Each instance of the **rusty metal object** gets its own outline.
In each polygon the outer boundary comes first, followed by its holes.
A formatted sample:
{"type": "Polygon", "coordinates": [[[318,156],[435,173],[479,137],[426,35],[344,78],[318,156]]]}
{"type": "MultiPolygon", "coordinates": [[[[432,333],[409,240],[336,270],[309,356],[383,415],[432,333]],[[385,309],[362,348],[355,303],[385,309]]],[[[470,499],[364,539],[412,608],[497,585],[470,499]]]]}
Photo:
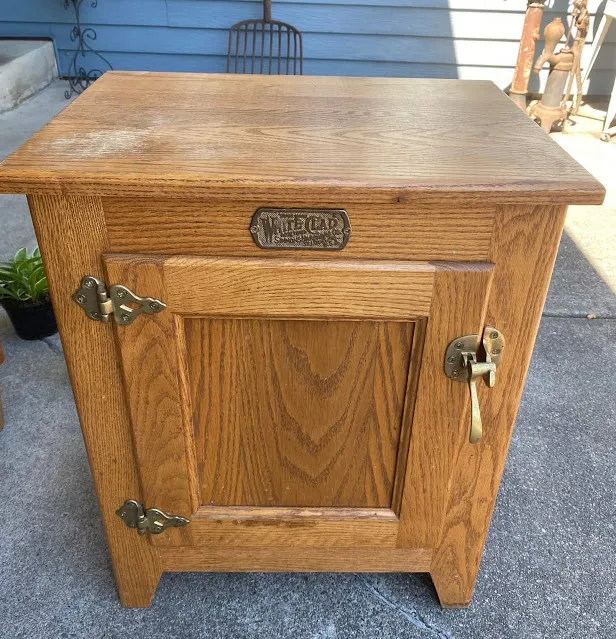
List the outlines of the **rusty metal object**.
{"type": "Polygon", "coordinates": [[[536,43],[540,36],[540,30],[544,9],[545,0],[534,1],[528,0],[528,4],[526,12],[522,35],[513,79],[509,92],[510,97],[522,110],[526,111],[526,99],[528,90],[528,86],[535,52],[536,43]]]}
{"type": "Polygon", "coordinates": [[[263,7],[263,19],[252,19],[239,22],[231,27],[229,33],[227,64],[226,68],[227,73],[293,75],[303,75],[303,45],[301,33],[294,27],[286,23],[271,19],[271,0],[264,0],[263,7]]]}
{"type": "Polygon", "coordinates": [[[557,54],[555,52],[556,47],[565,33],[565,27],[560,18],[556,18],[547,25],[544,31],[544,35],[545,43],[543,51],[537,60],[533,68],[534,72],[539,72],[547,61],[551,67],[554,67],[563,61],[561,55],[562,51],[557,54]]]}
{"type": "Polygon", "coordinates": [[[565,121],[567,116],[567,108],[562,98],[569,72],[561,70],[553,69],[550,73],[542,99],[531,107],[529,115],[540,122],[542,128],[546,133],[550,133],[555,123],[565,121]]]}
{"type": "Polygon", "coordinates": [[[576,81],[576,87],[571,106],[571,112],[577,115],[582,100],[583,84],[581,70],[581,57],[588,33],[590,21],[589,13],[587,7],[587,0],[575,0],[573,6],[571,26],[567,38],[567,44],[573,38],[570,48],[573,54],[573,65],[568,79],[566,93],[564,100],[567,104],[572,97],[573,82],[576,81]],[[572,33],[575,27],[575,35],[572,33]]]}
{"type": "Polygon", "coordinates": [[[565,28],[560,18],[555,18],[544,30],[545,45],[542,53],[532,69],[538,73],[547,61],[550,66],[550,71],[543,96],[539,102],[532,106],[529,112],[530,116],[540,121],[543,130],[549,133],[556,122],[565,122],[567,117],[567,106],[563,99],[566,83],[573,66],[573,52],[567,47],[563,47],[559,52],[555,53],[556,46],[565,33],[565,28]]]}

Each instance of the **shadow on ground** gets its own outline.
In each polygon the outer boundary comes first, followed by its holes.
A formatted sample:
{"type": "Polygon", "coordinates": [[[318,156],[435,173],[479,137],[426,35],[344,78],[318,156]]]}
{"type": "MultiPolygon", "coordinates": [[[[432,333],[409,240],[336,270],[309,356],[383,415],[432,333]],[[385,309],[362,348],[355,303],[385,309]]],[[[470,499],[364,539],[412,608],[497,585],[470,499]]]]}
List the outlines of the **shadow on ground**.
{"type": "Polygon", "coordinates": [[[616,296],[610,287],[597,272],[566,231],[562,237],[550,287],[544,309],[543,317],[586,317],[593,314],[599,318],[616,318],[616,296]]]}

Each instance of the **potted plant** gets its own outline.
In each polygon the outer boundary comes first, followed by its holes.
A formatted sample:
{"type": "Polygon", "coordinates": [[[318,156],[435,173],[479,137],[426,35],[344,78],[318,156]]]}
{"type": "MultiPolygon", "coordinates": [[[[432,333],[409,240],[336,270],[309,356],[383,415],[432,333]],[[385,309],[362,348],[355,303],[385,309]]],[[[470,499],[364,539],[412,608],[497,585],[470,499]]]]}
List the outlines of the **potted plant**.
{"type": "Polygon", "coordinates": [[[57,327],[49,295],[48,284],[41,257],[38,247],[29,256],[26,248],[20,248],[13,258],[6,262],[0,264],[0,303],[7,312],[19,337],[28,340],[39,339],[57,333],[57,327]]]}

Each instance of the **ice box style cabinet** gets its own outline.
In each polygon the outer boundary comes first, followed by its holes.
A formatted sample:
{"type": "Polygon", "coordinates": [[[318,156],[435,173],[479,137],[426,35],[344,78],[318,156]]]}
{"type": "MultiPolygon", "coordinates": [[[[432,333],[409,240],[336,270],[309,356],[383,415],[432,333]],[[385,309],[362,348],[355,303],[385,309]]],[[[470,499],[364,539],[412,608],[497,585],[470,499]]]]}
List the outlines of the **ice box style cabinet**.
{"type": "Polygon", "coordinates": [[[489,82],[318,77],[286,77],[109,72],[0,166],[0,191],[26,194],[44,259],[121,599],[125,606],[148,606],[163,571],[355,571],[430,572],[442,605],[465,606],[470,600],[568,204],[601,204],[604,189],[489,82]]]}

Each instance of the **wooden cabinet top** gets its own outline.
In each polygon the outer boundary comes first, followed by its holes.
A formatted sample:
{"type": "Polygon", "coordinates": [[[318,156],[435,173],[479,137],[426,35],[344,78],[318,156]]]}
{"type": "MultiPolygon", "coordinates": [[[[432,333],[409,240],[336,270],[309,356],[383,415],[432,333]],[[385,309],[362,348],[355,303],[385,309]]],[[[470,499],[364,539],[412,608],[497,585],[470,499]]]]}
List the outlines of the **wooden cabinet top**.
{"type": "Polygon", "coordinates": [[[248,76],[122,72],[108,72],[0,166],[0,190],[6,192],[49,193],[69,192],[93,195],[113,195],[252,198],[261,197],[322,201],[410,202],[433,196],[530,203],[602,203],[605,189],[528,118],[490,81],[292,76],[248,76]]]}

